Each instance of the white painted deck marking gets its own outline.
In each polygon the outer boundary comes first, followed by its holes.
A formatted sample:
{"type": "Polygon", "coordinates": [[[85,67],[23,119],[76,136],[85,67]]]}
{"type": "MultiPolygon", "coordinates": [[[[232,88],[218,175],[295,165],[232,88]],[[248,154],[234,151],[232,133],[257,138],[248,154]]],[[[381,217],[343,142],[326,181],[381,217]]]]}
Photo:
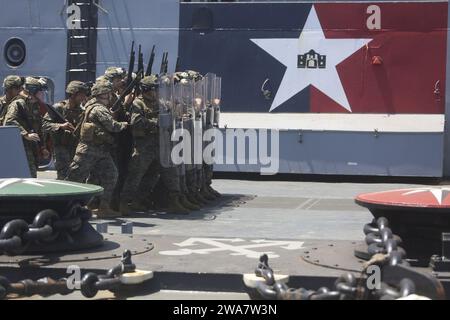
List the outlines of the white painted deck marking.
{"type": "Polygon", "coordinates": [[[286,250],[298,250],[303,248],[304,242],[298,241],[268,240],[263,239],[253,240],[246,240],[238,238],[230,239],[220,238],[190,238],[180,243],[173,243],[175,245],[183,248],[176,250],[162,251],[158,252],[162,255],[170,255],[177,256],[195,254],[200,254],[204,255],[212,253],[229,251],[231,256],[244,256],[248,258],[258,258],[265,253],[271,258],[277,258],[280,256],[273,252],[264,250],[260,251],[250,250],[252,249],[274,247],[279,247],[286,250]],[[195,245],[205,245],[210,246],[210,248],[196,249],[184,248],[187,247],[197,246],[195,245]],[[237,245],[233,245],[236,243],[240,243],[237,245]]]}

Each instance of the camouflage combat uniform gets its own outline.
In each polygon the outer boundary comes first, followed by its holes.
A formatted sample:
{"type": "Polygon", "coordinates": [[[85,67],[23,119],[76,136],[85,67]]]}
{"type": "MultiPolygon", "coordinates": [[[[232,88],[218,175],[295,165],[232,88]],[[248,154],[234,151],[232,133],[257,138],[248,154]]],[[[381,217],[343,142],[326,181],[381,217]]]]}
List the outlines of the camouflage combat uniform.
{"type": "Polygon", "coordinates": [[[5,95],[1,97],[0,98],[0,126],[4,125],[4,121],[8,108],[8,107],[11,103],[12,102],[17,99],[21,97],[19,96],[17,96],[12,99],[9,101],[6,99],[6,95],[5,95]]]}
{"type": "MultiPolygon", "coordinates": [[[[74,158],[69,168],[67,179],[72,181],[81,182],[85,182],[91,172],[95,170],[100,184],[104,189],[100,209],[104,209],[105,215],[116,212],[109,209],[109,205],[111,201],[113,192],[117,181],[118,173],[110,152],[111,147],[114,141],[113,133],[121,131],[127,127],[127,123],[115,121],[108,107],[96,98],[89,101],[85,108],[85,113],[81,127],[80,143],[78,144],[74,158]]],[[[110,83],[102,82],[95,84],[91,91],[94,97],[98,95],[112,92],[112,87],[110,83]]]]}
{"type": "Polygon", "coordinates": [[[140,96],[134,100],[131,110],[131,122],[134,145],[132,157],[128,169],[128,174],[121,193],[121,212],[125,211],[127,201],[133,200],[133,204],[139,201],[143,201],[153,188],[159,176],[158,151],[159,147],[158,128],[158,113],[156,100],[150,100],[140,96]]]}
{"type": "MultiPolygon", "coordinates": [[[[74,133],[65,130],[61,128],[61,124],[57,122],[47,113],[43,119],[43,127],[44,131],[50,133],[54,147],[55,165],[57,172],[57,179],[61,180],[65,179],[70,165],[74,157],[76,148],[79,141],[78,137],[74,133]]],[[[54,105],[54,108],[75,128],[82,122],[83,110],[80,105],[72,106],[71,108],[69,98],[54,105]]],[[[66,92],[70,94],[76,94],[81,91],[87,92],[87,87],[83,82],[77,81],[71,81],[67,87],[66,92]]]]}
{"type": "MultiPolygon", "coordinates": [[[[39,152],[45,148],[45,137],[42,130],[42,117],[40,113],[38,102],[31,102],[31,95],[22,95],[22,94],[9,104],[4,120],[4,125],[13,125],[18,127],[23,140],[25,151],[29,166],[31,177],[37,177],[37,173],[39,152]],[[40,138],[40,142],[29,141],[25,139],[26,134],[37,133],[40,138]]],[[[41,85],[37,79],[27,77],[25,85],[40,87],[41,85]]]]}
{"type": "MultiPolygon", "coordinates": [[[[13,101],[19,97],[19,95],[12,97],[11,97],[8,101],[6,93],[4,96],[0,97],[0,126],[2,126],[4,122],[5,115],[6,115],[9,104],[13,101]]],[[[5,77],[3,84],[4,92],[12,87],[14,87],[20,89],[22,85],[22,79],[18,76],[12,75],[5,77]]]]}
{"type": "Polygon", "coordinates": [[[0,126],[4,125],[3,124],[3,120],[6,113],[7,107],[7,106],[9,103],[6,98],[6,95],[0,97],[0,126]]]}
{"type": "MultiPolygon", "coordinates": [[[[114,192],[113,200],[112,204],[114,208],[118,208],[120,199],[120,194],[128,174],[128,168],[131,158],[133,150],[133,140],[131,132],[128,128],[114,135],[114,142],[111,148],[111,152],[113,159],[118,171],[118,178],[114,192]]],[[[125,69],[118,67],[108,67],[105,71],[103,78],[113,83],[114,97],[115,100],[111,102],[111,106],[119,99],[121,92],[125,87],[125,84],[127,73],[125,69]]],[[[130,122],[130,117],[128,107],[122,104],[113,115],[115,120],[122,122],[130,122]]]]}

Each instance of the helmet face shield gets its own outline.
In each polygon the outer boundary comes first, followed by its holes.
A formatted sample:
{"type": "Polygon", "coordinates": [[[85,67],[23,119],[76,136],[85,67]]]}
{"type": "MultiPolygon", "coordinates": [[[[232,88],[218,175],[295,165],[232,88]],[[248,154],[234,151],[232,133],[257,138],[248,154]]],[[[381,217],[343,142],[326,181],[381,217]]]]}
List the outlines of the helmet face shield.
{"type": "Polygon", "coordinates": [[[25,80],[24,89],[30,94],[34,96],[35,96],[40,92],[44,92],[48,90],[47,79],[40,77],[26,77],[25,80]]]}
{"type": "Polygon", "coordinates": [[[142,84],[141,82],[140,87],[142,92],[148,92],[152,91],[156,93],[156,90],[157,92],[159,86],[157,84],[155,85],[150,85],[142,84]]]}
{"type": "Polygon", "coordinates": [[[151,76],[146,76],[140,80],[139,85],[140,88],[143,93],[154,92],[156,93],[157,89],[158,91],[159,84],[159,80],[157,76],[155,75],[149,75],[151,76]]]}
{"type": "Polygon", "coordinates": [[[25,90],[31,94],[32,95],[36,95],[38,92],[43,91],[40,85],[28,84],[25,85],[25,90]]]}
{"type": "Polygon", "coordinates": [[[48,91],[48,87],[47,84],[43,84],[39,87],[41,88],[37,91],[48,91]]]}

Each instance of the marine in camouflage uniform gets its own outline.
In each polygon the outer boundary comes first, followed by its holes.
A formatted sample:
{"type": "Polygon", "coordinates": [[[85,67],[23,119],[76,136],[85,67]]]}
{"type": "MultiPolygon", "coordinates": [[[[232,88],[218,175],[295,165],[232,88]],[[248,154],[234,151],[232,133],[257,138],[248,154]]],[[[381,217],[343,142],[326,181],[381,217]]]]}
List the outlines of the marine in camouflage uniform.
{"type": "MultiPolygon", "coordinates": [[[[113,204],[112,204],[114,208],[119,208],[120,194],[128,173],[128,168],[133,151],[133,137],[130,130],[126,129],[115,135],[114,143],[112,149],[112,156],[118,170],[118,180],[114,191],[113,204]]],[[[114,101],[112,101],[111,105],[115,103],[126,87],[127,72],[124,68],[116,67],[108,67],[105,72],[104,77],[112,83],[114,95],[114,101]]],[[[118,110],[113,115],[115,120],[123,122],[130,122],[130,117],[129,110],[134,99],[133,95],[130,94],[125,100],[118,110]]]]}
{"type": "Polygon", "coordinates": [[[3,87],[5,94],[4,96],[0,97],[0,126],[2,126],[4,121],[5,116],[9,105],[12,101],[19,97],[19,95],[22,89],[23,82],[21,77],[13,75],[9,75],[4,79],[3,83],[3,87]]]}
{"type": "Polygon", "coordinates": [[[112,98],[112,86],[110,82],[101,81],[96,83],[90,92],[95,99],[91,99],[85,107],[85,111],[81,127],[80,141],[77,147],[74,159],[69,168],[67,179],[72,181],[81,182],[85,182],[92,171],[96,169],[96,174],[100,181],[100,185],[104,188],[104,193],[101,200],[98,212],[98,216],[103,217],[113,217],[120,216],[120,213],[111,209],[110,205],[115,185],[117,181],[118,173],[110,152],[114,140],[113,133],[119,132],[125,129],[129,125],[125,122],[119,122],[115,121],[108,107],[112,98]]]}
{"type": "Polygon", "coordinates": [[[4,120],[4,125],[12,125],[16,126],[20,129],[20,133],[22,137],[31,175],[33,177],[37,177],[38,160],[40,153],[45,158],[49,158],[49,153],[45,146],[45,138],[42,129],[42,117],[39,108],[39,101],[37,97],[41,91],[45,90],[43,83],[38,79],[31,77],[26,77],[25,82],[24,91],[9,104],[4,120]]]}
{"type": "Polygon", "coordinates": [[[85,102],[89,88],[86,84],[80,81],[73,81],[68,84],[66,91],[70,98],[59,102],[54,105],[54,108],[68,121],[62,124],[54,120],[48,112],[43,119],[43,125],[44,131],[50,133],[54,147],[55,165],[57,172],[57,179],[62,180],[66,178],[69,167],[74,157],[76,148],[80,139],[74,134],[75,128],[79,125],[82,120],[83,114],[83,110],[80,105],[85,102]]]}
{"type": "Polygon", "coordinates": [[[109,80],[112,84],[113,90],[114,93],[119,94],[125,89],[125,84],[124,80],[126,79],[127,74],[125,69],[124,68],[116,67],[108,67],[105,71],[104,77],[109,80]]]}
{"type": "Polygon", "coordinates": [[[141,94],[135,99],[130,109],[130,119],[131,130],[133,137],[133,153],[128,168],[128,173],[123,186],[120,196],[120,211],[123,213],[129,213],[128,203],[132,202],[131,210],[140,211],[146,210],[149,205],[146,201],[147,197],[158,181],[159,175],[159,164],[158,109],[156,91],[158,84],[158,80],[156,76],[152,75],[144,77],[140,82],[141,94]]]}

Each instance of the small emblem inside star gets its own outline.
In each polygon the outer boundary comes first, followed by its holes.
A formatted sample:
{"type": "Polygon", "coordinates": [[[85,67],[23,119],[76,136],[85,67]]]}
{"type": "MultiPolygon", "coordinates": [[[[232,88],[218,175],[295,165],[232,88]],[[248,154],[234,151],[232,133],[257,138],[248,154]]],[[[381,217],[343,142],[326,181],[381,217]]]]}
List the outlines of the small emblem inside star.
{"type": "Polygon", "coordinates": [[[302,55],[298,55],[298,57],[297,62],[298,60],[297,67],[300,68],[317,69],[322,69],[326,68],[326,55],[322,55],[316,52],[315,50],[311,49],[310,51],[302,55]]]}

